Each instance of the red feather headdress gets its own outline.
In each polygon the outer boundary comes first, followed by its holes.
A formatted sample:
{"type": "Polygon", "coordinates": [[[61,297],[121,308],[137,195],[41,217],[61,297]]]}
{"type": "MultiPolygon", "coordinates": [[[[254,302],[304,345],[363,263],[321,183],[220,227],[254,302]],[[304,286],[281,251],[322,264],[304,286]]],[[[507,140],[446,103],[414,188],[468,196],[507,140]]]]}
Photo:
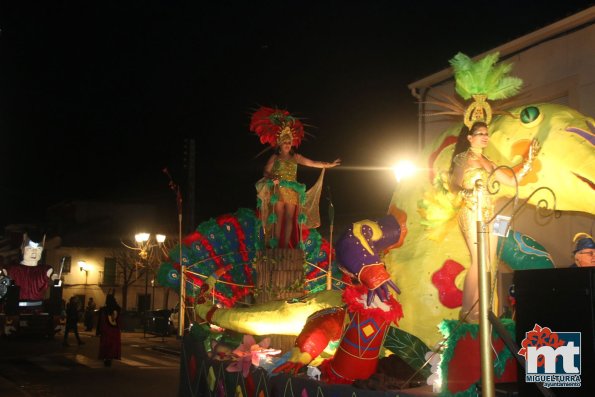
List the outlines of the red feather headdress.
{"type": "Polygon", "coordinates": [[[252,114],[250,125],[250,131],[255,132],[259,137],[261,143],[275,147],[285,141],[290,141],[293,147],[299,146],[304,136],[304,127],[300,120],[294,117],[286,110],[262,107],[252,114]]]}

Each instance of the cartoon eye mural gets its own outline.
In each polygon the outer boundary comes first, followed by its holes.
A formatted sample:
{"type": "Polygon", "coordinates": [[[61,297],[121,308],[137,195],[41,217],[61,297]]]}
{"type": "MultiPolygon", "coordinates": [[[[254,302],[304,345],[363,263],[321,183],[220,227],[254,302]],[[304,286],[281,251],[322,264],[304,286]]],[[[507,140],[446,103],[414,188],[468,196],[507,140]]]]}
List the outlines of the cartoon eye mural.
{"type": "Polygon", "coordinates": [[[520,115],[520,119],[523,126],[527,128],[530,128],[540,124],[544,116],[536,106],[528,106],[521,111],[520,115]]]}

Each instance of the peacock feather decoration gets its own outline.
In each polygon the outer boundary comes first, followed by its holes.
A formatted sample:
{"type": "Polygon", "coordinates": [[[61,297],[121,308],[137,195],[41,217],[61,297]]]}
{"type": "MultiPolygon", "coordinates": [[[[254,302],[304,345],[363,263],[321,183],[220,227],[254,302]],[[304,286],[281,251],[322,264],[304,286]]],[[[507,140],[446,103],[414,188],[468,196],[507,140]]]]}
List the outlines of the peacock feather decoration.
{"type": "MultiPolygon", "coordinates": [[[[257,274],[253,265],[258,252],[264,248],[264,239],[262,233],[261,221],[252,210],[243,208],[232,214],[227,214],[202,222],[194,232],[184,237],[181,245],[174,246],[169,253],[169,260],[161,264],[157,276],[158,284],[180,291],[180,265],[186,268],[186,296],[190,302],[200,294],[204,285],[209,284],[214,302],[226,307],[231,307],[253,293],[257,274]]],[[[330,244],[314,229],[303,228],[303,247],[305,259],[304,268],[304,293],[320,291],[326,284],[325,278],[330,249],[330,244]]],[[[334,279],[340,278],[338,268],[335,264],[332,268],[334,279]]]]}

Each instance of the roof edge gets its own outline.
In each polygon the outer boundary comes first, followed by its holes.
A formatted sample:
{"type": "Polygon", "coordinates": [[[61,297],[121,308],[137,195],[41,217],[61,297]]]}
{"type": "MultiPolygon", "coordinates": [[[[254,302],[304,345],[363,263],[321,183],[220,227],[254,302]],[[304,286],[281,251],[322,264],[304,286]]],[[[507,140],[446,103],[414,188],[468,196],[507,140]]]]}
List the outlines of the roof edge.
{"type": "MultiPolygon", "coordinates": [[[[474,60],[479,59],[490,53],[498,51],[503,58],[527,48],[589,23],[595,22],[595,5],[582,11],[565,18],[531,33],[527,34],[493,49],[473,57],[474,60]]],[[[447,68],[409,84],[408,88],[412,90],[420,88],[428,88],[449,79],[453,74],[451,68],[447,68]]]]}

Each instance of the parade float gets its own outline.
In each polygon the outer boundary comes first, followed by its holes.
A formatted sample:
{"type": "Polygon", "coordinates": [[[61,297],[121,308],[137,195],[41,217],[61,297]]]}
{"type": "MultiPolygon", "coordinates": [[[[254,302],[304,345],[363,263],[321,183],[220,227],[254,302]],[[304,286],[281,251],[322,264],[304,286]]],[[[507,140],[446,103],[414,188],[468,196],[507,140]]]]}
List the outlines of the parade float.
{"type": "MultiPolygon", "coordinates": [[[[329,396],[416,395],[414,386],[426,383],[433,393],[443,395],[474,395],[480,378],[479,324],[460,321],[464,277],[470,262],[469,251],[455,218],[460,205],[446,177],[461,126],[458,122],[431,143],[423,152],[425,164],[417,177],[399,182],[385,217],[355,222],[346,230],[340,232],[333,246],[302,219],[296,248],[273,248],[267,230],[274,217],[263,217],[262,201],[257,211],[243,209],[202,223],[170,253],[170,261],[160,266],[159,283],[185,291],[185,304],[193,310],[194,320],[186,331],[181,359],[180,396],[329,396]],[[185,275],[183,286],[180,282],[182,269],[185,275]]],[[[593,119],[561,104],[535,103],[509,109],[492,108],[487,101],[503,98],[493,93],[509,83],[510,64],[497,64],[497,53],[475,63],[469,60],[458,72],[470,75],[477,86],[457,91],[463,99],[472,98],[471,104],[449,99],[443,103],[453,112],[472,119],[474,110],[489,125],[490,139],[484,153],[494,163],[524,176],[516,186],[510,187],[487,181],[485,193],[501,201],[513,219],[517,208],[527,204],[546,211],[577,211],[595,215],[595,124],[593,119]]],[[[498,259],[514,270],[553,268],[552,259],[537,239],[513,229],[498,239],[498,259]]],[[[513,382],[517,378],[515,354],[500,335],[487,333],[493,344],[493,381],[513,382]]],[[[501,318],[501,332],[514,335],[514,320],[501,318]]]]}

